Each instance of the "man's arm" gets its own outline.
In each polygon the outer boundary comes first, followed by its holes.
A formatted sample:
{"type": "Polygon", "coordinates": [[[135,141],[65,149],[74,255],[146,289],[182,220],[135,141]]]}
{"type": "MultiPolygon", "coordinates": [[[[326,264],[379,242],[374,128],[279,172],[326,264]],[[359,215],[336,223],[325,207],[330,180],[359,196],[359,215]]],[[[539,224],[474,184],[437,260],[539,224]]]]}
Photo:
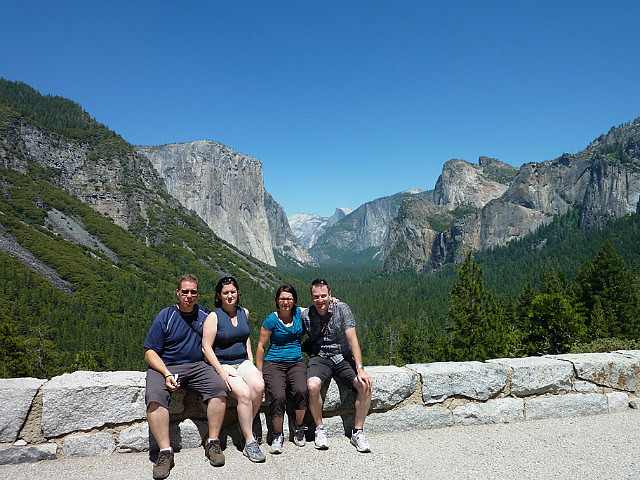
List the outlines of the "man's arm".
{"type": "Polygon", "coordinates": [[[149,348],[145,352],[145,359],[150,366],[155,370],[161,373],[165,377],[165,381],[167,388],[171,391],[178,389],[180,385],[176,380],[172,373],[170,372],[165,364],[159,355],[154,350],[149,348]]]}
{"type": "Polygon", "coordinates": [[[354,326],[344,331],[351,350],[356,366],[357,380],[371,388],[372,382],[369,374],[364,369],[361,350],[357,336],[356,329],[354,326]]]}

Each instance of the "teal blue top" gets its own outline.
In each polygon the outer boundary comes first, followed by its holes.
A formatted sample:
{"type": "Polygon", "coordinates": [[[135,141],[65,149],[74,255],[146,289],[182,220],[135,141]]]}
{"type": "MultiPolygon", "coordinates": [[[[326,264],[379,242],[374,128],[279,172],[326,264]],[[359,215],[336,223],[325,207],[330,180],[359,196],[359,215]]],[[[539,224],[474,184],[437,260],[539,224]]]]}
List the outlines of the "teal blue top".
{"type": "Polygon", "coordinates": [[[265,361],[294,362],[303,361],[301,350],[301,340],[303,329],[301,319],[301,309],[296,307],[296,311],[293,317],[292,325],[287,327],[279,320],[275,312],[270,314],[263,322],[262,326],[272,332],[270,338],[270,346],[267,354],[264,359],[265,361]]]}

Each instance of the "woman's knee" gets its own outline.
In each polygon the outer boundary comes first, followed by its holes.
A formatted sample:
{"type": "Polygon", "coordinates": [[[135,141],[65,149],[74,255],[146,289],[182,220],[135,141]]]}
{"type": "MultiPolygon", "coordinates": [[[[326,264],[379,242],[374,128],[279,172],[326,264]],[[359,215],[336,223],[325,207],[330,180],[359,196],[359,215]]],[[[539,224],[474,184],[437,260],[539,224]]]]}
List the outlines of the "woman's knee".
{"type": "Polygon", "coordinates": [[[250,389],[252,393],[252,397],[260,397],[264,394],[265,386],[264,381],[260,375],[252,375],[251,377],[247,378],[246,382],[250,389]]]}
{"type": "Polygon", "coordinates": [[[232,383],[231,396],[235,398],[240,403],[250,403],[251,401],[252,393],[250,388],[245,382],[237,381],[232,383]]]}

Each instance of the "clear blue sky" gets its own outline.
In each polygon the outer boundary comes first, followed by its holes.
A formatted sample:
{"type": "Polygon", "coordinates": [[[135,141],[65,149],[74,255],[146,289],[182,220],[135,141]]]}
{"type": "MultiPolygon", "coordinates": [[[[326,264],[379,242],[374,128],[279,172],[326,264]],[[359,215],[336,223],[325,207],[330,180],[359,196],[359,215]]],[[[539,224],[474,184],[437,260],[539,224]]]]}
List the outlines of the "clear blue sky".
{"type": "Polygon", "coordinates": [[[610,127],[640,117],[640,2],[636,1],[381,1],[113,1],[105,2],[4,0],[0,12],[0,77],[25,82],[42,92],[68,97],[133,144],[150,145],[206,139],[215,140],[262,161],[265,187],[290,215],[298,211],[330,216],[336,207],[355,208],[368,201],[414,187],[432,189],[445,161],[454,157],[476,162],[480,155],[495,157],[515,166],[577,152],[610,127]]]}

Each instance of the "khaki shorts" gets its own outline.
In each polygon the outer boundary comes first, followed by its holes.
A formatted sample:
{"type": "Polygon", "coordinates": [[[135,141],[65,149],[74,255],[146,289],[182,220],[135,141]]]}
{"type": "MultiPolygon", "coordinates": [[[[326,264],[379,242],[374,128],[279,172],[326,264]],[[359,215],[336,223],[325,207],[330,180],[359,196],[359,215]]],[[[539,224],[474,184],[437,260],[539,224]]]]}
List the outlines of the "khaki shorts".
{"type": "Polygon", "coordinates": [[[222,368],[228,372],[237,375],[228,379],[232,382],[241,381],[246,381],[247,378],[254,373],[259,373],[259,371],[255,365],[248,359],[239,364],[221,364],[222,368]]]}

